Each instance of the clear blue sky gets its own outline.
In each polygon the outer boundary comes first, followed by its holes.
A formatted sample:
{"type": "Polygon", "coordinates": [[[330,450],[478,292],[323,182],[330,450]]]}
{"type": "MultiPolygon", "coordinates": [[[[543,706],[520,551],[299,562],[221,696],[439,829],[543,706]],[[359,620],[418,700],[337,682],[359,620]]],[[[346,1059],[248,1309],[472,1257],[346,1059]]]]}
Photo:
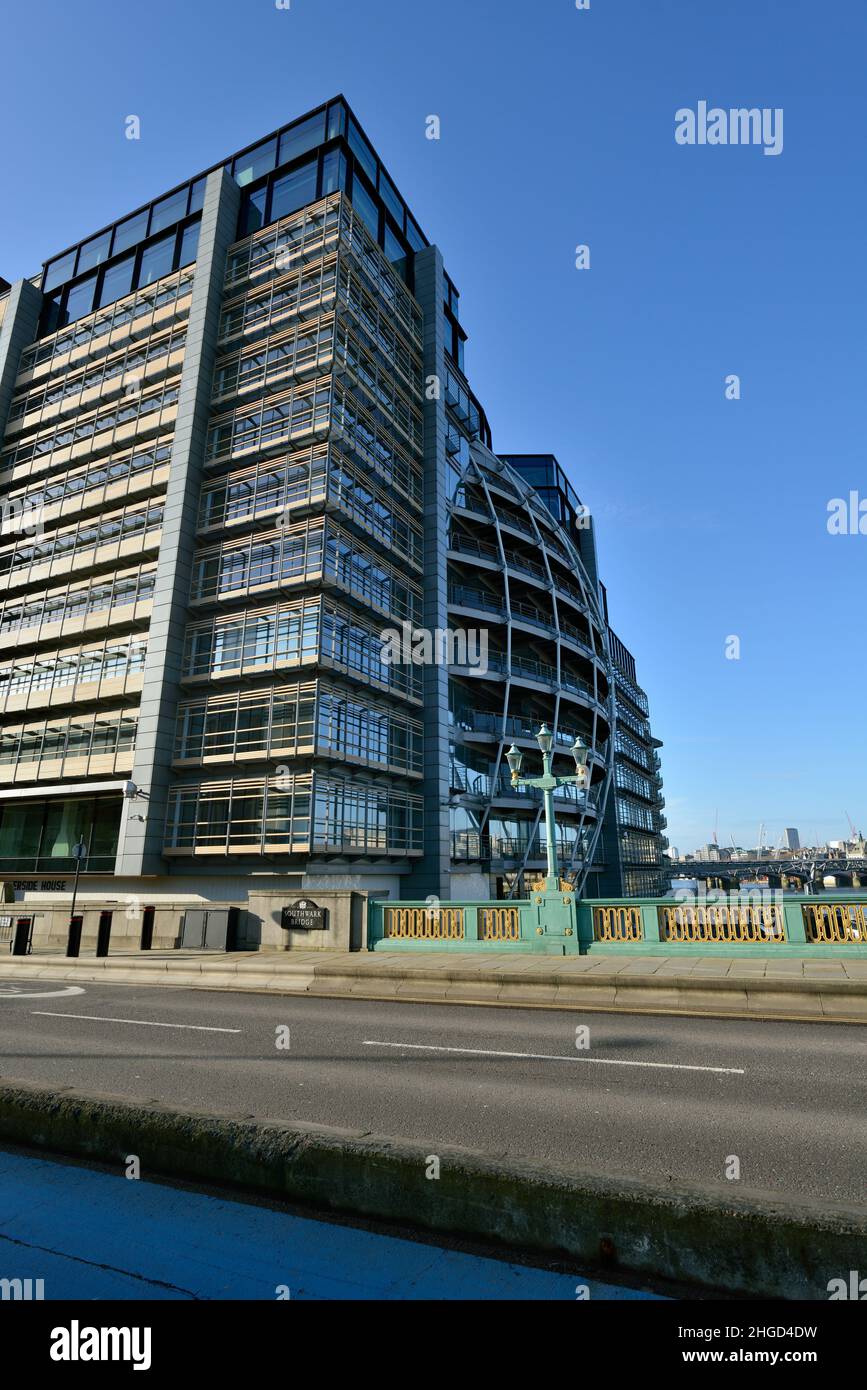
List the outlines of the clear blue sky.
{"type": "Polygon", "coordinates": [[[867,500],[864,397],[867,378],[864,155],[867,6],[860,0],[596,0],[585,13],[566,0],[295,0],[283,11],[271,0],[149,0],[146,5],[47,0],[6,9],[0,123],[5,136],[0,275],[34,274],[46,256],[329,96],[344,91],[462,292],[468,373],[493,422],[495,449],[555,452],[594,513],[614,625],[634,652],[661,738],[671,841],[683,850],[709,839],[718,807],[721,842],[755,844],[760,820],[772,842],[788,824],[824,838],[846,833],[845,810],[867,830],[867,746],[863,726],[866,537],[827,534],[827,503],[856,489],[867,500]],[[676,109],[713,105],[784,108],[784,150],[774,159],[755,147],[681,147],[673,140],[676,109]],[[742,377],[742,400],[726,401],[723,379],[732,372],[742,377]],[[573,268],[577,243],[591,245],[591,270],[573,268]],[[141,142],[124,139],[124,117],[141,117],[141,142]],[[425,117],[442,119],[441,141],[425,139],[425,117]],[[741,660],[724,659],[729,635],[741,639],[741,660]]]}

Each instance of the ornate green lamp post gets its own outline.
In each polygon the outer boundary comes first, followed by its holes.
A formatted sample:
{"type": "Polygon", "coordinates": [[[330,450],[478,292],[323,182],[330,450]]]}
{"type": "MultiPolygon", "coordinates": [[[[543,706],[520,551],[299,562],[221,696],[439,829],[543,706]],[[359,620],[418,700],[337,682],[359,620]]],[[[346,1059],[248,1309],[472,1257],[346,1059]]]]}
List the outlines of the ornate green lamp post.
{"type": "Polygon", "coordinates": [[[514,787],[530,786],[542,790],[544,798],[548,869],[545,890],[545,894],[560,894],[559,870],[553,792],[559,787],[574,783],[585,790],[589,785],[588,763],[589,749],[578,735],[571,750],[576,766],[576,774],[559,776],[552,774],[552,757],[553,735],[544,723],[536,736],[543,757],[543,775],[538,778],[521,778],[520,773],[523,761],[523,754],[514,744],[508,753],[507,759],[511,772],[511,782],[514,787]]]}

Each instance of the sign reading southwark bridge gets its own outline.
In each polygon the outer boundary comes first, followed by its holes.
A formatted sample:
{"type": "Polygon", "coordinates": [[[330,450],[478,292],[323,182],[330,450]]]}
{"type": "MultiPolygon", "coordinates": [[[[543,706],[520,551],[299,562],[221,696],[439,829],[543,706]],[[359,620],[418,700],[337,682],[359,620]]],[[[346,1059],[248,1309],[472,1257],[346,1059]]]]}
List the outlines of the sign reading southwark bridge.
{"type": "Polygon", "coordinates": [[[327,930],[328,922],[328,909],[319,906],[310,900],[302,899],[292,905],[284,907],[282,911],[281,924],[282,929],[287,931],[300,930],[306,931],[315,930],[327,930]]]}

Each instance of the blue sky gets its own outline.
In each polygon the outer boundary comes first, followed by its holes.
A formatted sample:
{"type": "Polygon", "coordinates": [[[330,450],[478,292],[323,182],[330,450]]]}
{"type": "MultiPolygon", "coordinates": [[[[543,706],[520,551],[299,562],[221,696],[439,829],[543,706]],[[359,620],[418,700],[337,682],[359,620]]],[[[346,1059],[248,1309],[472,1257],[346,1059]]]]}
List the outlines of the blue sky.
{"type": "Polygon", "coordinates": [[[635,654],[663,748],[670,839],[682,850],[709,839],[718,810],[720,842],[755,844],[762,820],[771,843],[791,824],[806,838],[843,836],[846,811],[867,830],[867,747],[862,720],[867,535],[828,535],[827,503],[854,490],[866,501],[864,384],[867,379],[863,62],[867,39],[864,0],[593,0],[587,12],[568,0],[295,0],[283,11],[271,0],[149,0],[146,6],[45,1],[5,11],[6,66],[0,92],[5,197],[0,229],[0,275],[34,274],[46,256],[328,97],[343,90],[461,290],[468,373],[493,422],[494,447],[504,452],[555,452],[596,516],[600,557],[614,625],[635,654]],[[776,158],[755,147],[681,147],[674,140],[675,112],[705,99],[712,106],[784,109],[784,149],[776,158]],[[124,139],[124,119],[134,113],[143,122],[140,142],[124,139]],[[591,246],[591,270],[574,269],[578,243],[591,246]],[[725,400],[725,377],[741,377],[741,400],[725,400]],[[441,117],[442,139],[424,138],[429,114],[441,117]],[[725,659],[730,635],[741,639],[740,660],[725,659]]]}

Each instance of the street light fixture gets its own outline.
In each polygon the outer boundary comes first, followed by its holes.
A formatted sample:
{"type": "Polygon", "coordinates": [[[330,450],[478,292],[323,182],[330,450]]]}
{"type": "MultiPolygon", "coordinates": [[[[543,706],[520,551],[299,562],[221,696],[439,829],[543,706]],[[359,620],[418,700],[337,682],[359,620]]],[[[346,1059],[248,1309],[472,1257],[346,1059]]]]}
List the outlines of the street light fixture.
{"type": "Polygon", "coordinates": [[[536,736],[543,757],[543,775],[539,778],[522,778],[520,774],[523,763],[523,754],[514,744],[506,756],[511,773],[512,787],[534,787],[543,791],[546,826],[546,842],[548,870],[545,891],[549,893],[559,893],[560,889],[553,792],[561,786],[575,784],[585,789],[585,795],[589,782],[588,767],[589,749],[578,735],[571,750],[576,766],[576,774],[556,776],[552,771],[553,734],[544,723],[536,736]]]}

